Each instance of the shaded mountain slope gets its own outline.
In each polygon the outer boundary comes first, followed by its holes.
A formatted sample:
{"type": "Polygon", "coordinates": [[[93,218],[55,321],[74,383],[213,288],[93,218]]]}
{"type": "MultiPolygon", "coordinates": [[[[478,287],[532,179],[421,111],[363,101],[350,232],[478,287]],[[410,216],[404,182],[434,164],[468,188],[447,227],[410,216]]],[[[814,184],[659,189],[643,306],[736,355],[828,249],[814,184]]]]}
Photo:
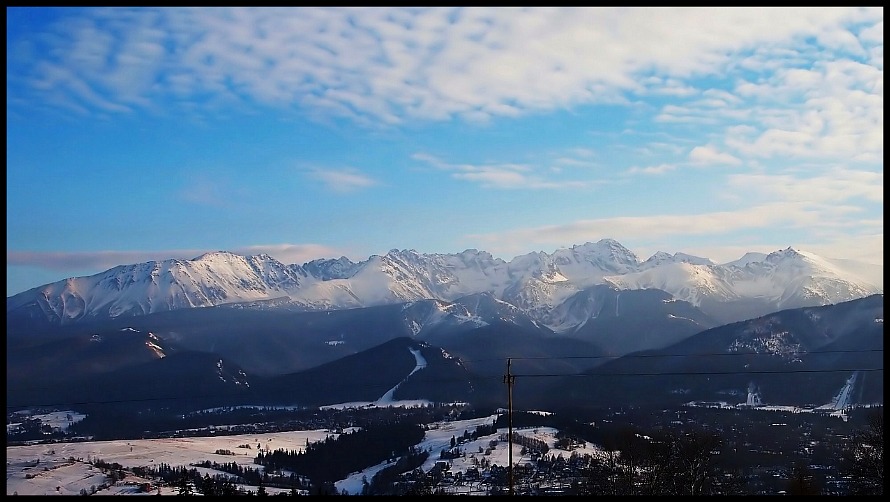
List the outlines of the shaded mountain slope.
{"type": "Polygon", "coordinates": [[[663,349],[633,353],[585,372],[581,377],[564,378],[550,388],[553,393],[560,391],[562,398],[582,407],[661,405],[677,404],[697,400],[745,403],[750,389],[765,403],[788,405],[820,405],[830,403],[854,373],[862,374],[856,396],[868,402],[883,401],[882,378],[883,358],[883,294],[835,305],[786,310],[759,318],[706,330],[679,343],[663,349]]]}
{"type": "Polygon", "coordinates": [[[120,368],[99,374],[94,373],[75,375],[57,381],[51,388],[42,390],[40,398],[46,402],[34,403],[35,394],[14,392],[8,399],[7,405],[12,407],[41,405],[70,406],[102,412],[108,412],[118,408],[130,411],[161,407],[186,410],[210,406],[219,406],[233,404],[244,400],[250,391],[250,383],[244,371],[236,365],[223,361],[213,354],[186,351],[176,353],[147,362],[120,368]]]}
{"type": "Polygon", "coordinates": [[[553,311],[552,318],[558,320],[558,324],[570,327],[560,332],[566,336],[592,342],[602,347],[611,355],[621,355],[641,350],[666,347],[697,333],[722,324],[688,302],[676,299],[664,291],[654,289],[620,290],[612,286],[598,284],[574,295],[553,311]]]}
{"type": "Polygon", "coordinates": [[[383,399],[403,399],[441,401],[456,401],[465,398],[472,390],[470,376],[458,361],[448,356],[444,351],[402,336],[370,349],[300,372],[283,375],[258,381],[255,386],[256,396],[266,403],[307,406],[316,406],[355,402],[373,402],[383,399]],[[386,394],[395,388],[391,395],[386,394]]]}

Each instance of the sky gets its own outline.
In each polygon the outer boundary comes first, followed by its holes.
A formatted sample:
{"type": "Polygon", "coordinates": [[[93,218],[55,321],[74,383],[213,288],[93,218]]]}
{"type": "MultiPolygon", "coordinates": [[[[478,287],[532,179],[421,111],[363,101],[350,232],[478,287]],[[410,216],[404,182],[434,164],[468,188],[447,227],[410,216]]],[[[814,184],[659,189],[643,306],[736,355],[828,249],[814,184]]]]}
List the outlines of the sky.
{"type": "Polygon", "coordinates": [[[790,247],[828,257],[883,264],[883,8],[468,7],[98,8],[7,7],[7,296],[65,278],[97,274],[117,265],[196,257],[205,252],[267,253],[287,265],[343,256],[357,262],[398,248],[438,254],[480,249],[504,259],[612,238],[645,260],[657,251],[688,253],[725,264],[751,251],[767,253],[790,247]]]}

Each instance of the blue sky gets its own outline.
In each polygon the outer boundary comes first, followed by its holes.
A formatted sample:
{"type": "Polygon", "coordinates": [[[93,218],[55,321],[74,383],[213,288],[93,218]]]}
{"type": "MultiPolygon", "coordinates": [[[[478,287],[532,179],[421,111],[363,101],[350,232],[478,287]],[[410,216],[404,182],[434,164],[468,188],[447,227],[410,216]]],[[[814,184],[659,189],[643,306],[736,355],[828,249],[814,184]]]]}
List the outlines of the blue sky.
{"type": "Polygon", "coordinates": [[[357,261],[398,248],[435,254],[484,249],[504,259],[613,237],[644,260],[657,251],[690,253],[726,263],[749,251],[770,252],[791,246],[827,257],[883,263],[883,8],[874,8],[262,8],[7,8],[7,296],[68,277],[96,274],[117,265],[172,258],[193,258],[206,251],[265,252],[287,264],[344,256],[357,261]]]}

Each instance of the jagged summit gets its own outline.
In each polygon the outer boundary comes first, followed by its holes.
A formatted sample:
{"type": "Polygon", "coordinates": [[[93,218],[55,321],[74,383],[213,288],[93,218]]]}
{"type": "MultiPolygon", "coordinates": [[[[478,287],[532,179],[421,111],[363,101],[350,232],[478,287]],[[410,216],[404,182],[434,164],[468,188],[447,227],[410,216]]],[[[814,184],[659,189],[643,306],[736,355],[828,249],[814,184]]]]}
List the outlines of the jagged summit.
{"type": "Polygon", "coordinates": [[[662,251],[658,251],[641,264],[641,268],[650,268],[669,263],[687,263],[697,265],[716,265],[712,260],[684,253],[678,252],[672,255],[662,251]]]}
{"type": "Polygon", "coordinates": [[[740,258],[736,260],[722,264],[722,266],[728,266],[743,267],[750,263],[755,262],[760,262],[764,260],[768,255],[764,253],[754,252],[748,252],[740,258]]]}

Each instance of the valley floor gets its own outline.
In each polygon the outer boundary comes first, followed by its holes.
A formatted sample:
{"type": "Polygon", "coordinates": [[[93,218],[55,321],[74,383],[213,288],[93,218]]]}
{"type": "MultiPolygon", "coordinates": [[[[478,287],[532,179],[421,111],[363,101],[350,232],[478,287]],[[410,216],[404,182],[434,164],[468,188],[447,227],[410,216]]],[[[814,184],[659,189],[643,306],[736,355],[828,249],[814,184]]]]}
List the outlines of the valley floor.
{"type": "MultiPolygon", "coordinates": [[[[324,440],[332,431],[319,430],[205,437],[47,443],[7,447],[7,495],[75,495],[87,493],[119,495],[156,494],[159,489],[154,484],[148,493],[139,488],[152,481],[129,474],[123,479],[111,484],[108,476],[91,463],[97,460],[119,464],[126,469],[163,464],[188,467],[192,464],[208,460],[219,463],[234,463],[260,470],[264,467],[253,463],[259,448],[268,451],[278,449],[302,451],[308,443],[324,440]],[[235,454],[218,454],[220,450],[235,454]]],[[[452,443],[462,454],[447,461],[448,469],[452,473],[474,471],[481,465],[508,466],[510,455],[506,439],[507,429],[497,429],[496,433],[470,440],[461,437],[466,433],[472,433],[479,425],[493,425],[497,415],[479,418],[432,424],[417,449],[430,451],[430,456],[421,468],[427,472],[440,462],[440,451],[452,450],[452,443]]],[[[389,463],[385,462],[355,473],[335,484],[339,493],[361,494],[364,480],[369,480],[389,463]]],[[[552,448],[551,454],[568,456],[572,453],[556,448],[556,429],[544,427],[514,429],[514,434],[542,441],[552,448]]],[[[481,478],[447,489],[452,493],[469,493],[482,490],[485,481],[481,478]]],[[[522,465],[530,461],[519,444],[513,444],[513,465],[522,465]]],[[[596,454],[597,450],[591,443],[573,445],[573,451],[578,454],[596,454]]],[[[160,494],[177,494],[177,487],[160,487],[160,494]]],[[[269,495],[288,490],[267,488],[269,495]]],[[[221,473],[210,469],[198,468],[201,473],[221,473]]],[[[256,487],[246,486],[247,491],[255,491],[256,487]]]]}
{"type": "MultiPolygon", "coordinates": [[[[267,450],[284,449],[301,451],[307,443],[322,440],[331,433],[327,430],[315,430],[262,434],[225,436],[53,443],[6,447],[7,467],[6,495],[78,495],[84,490],[91,493],[94,487],[97,494],[127,495],[140,493],[138,486],[149,481],[130,475],[113,485],[100,490],[100,486],[108,482],[108,477],[89,462],[99,459],[108,463],[117,463],[127,468],[167,464],[174,467],[209,460],[221,463],[230,461],[262,470],[262,466],[254,465],[258,446],[267,450]],[[226,449],[236,455],[222,455],[214,452],[226,449]]],[[[162,487],[161,493],[177,493],[175,487],[162,487]]]]}

